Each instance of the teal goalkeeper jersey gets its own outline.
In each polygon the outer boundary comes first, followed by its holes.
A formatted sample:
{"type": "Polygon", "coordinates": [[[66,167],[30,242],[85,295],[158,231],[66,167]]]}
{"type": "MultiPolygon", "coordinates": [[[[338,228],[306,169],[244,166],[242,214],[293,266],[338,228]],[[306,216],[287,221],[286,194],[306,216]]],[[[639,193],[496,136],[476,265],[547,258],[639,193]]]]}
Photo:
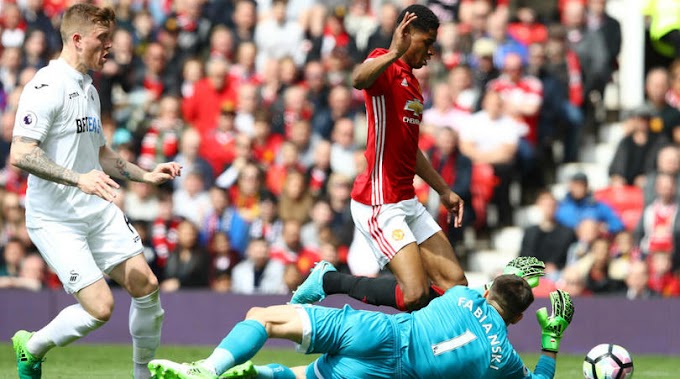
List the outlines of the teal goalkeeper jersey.
{"type": "MultiPolygon", "coordinates": [[[[417,378],[498,379],[531,378],[552,378],[553,374],[545,375],[532,374],[526,367],[508,339],[506,325],[499,314],[479,293],[464,286],[458,286],[448,290],[442,296],[431,301],[427,307],[409,314],[400,314],[395,316],[401,332],[403,351],[402,361],[406,376],[417,378]]],[[[550,359],[552,367],[554,373],[554,360],[550,359]]]]}

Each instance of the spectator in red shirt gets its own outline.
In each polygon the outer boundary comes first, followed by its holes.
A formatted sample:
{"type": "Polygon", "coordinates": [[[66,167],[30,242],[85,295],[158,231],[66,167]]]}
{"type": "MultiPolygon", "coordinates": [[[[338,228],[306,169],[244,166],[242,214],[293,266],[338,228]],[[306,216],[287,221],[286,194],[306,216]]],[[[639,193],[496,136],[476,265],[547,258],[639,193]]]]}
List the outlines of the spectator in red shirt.
{"type": "Polygon", "coordinates": [[[269,167],[275,160],[278,155],[284,139],[280,134],[272,133],[271,120],[269,113],[265,110],[259,109],[254,115],[254,122],[253,127],[254,131],[253,146],[253,158],[265,167],[269,167]]]}
{"type": "Polygon", "coordinates": [[[206,62],[206,71],[207,77],[202,79],[195,83],[192,97],[183,99],[182,110],[186,121],[198,130],[202,135],[213,128],[221,111],[221,105],[228,101],[236,105],[237,99],[235,90],[227,79],[228,63],[221,59],[211,59],[206,62]]]}
{"type": "Polygon", "coordinates": [[[672,258],[673,266],[673,270],[680,268],[680,212],[678,208],[677,191],[676,182],[673,176],[666,174],[659,174],[656,179],[656,199],[649,205],[645,209],[641,219],[634,233],[635,238],[644,254],[649,254],[660,252],[669,254],[672,258]]]}
{"type": "Polygon", "coordinates": [[[180,134],[185,125],[180,116],[180,101],[177,97],[171,96],[164,96],[160,101],[158,105],[158,116],[151,120],[147,131],[144,135],[141,141],[141,147],[138,162],[141,168],[150,169],[156,166],[160,162],[166,162],[172,160],[178,152],[180,134]]]}
{"type": "Polygon", "coordinates": [[[206,131],[201,142],[200,155],[210,163],[215,173],[221,173],[231,164],[235,157],[235,148],[237,132],[235,127],[236,109],[235,105],[231,102],[226,102],[222,104],[220,114],[217,119],[216,125],[213,129],[206,131]]]}
{"type": "Polygon", "coordinates": [[[517,9],[516,14],[518,22],[511,23],[508,27],[508,34],[526,47],[534,43],[541,43],[547,41],[548,33],[546,26],[538,21],[536,12],[532,7],[525,6],[517,9]]]}
{"type": "Polygon", "coordinates": [[[517,156],[522,176],[523,188],[529,190],[543,186],[543,179],[540,173],[536,170],[538,166],[536,160],[536,148],[538,141],[538,122],[541,106],[543,102],[543,87],[541,81],[536,77],[525,74],[521,56],[515,53],[509,53],[505,57],[501,76],[488,84],[488,90],[494,90],[500,94],[504,104],[504,110],[513,118],[526,124],[528,128],[528,134],[519,141],[517,156]]]}
{"type": "Polygon", "coordinates": [[[648,262],[650,274],[648,284],[650,289],[659,293],[664,297],[672,297],[680,296],[680,279],[671,270],[672,265],[671,258],[671,254],[664,252],[657,252],[651,254],[648,259],[648,262]]]}

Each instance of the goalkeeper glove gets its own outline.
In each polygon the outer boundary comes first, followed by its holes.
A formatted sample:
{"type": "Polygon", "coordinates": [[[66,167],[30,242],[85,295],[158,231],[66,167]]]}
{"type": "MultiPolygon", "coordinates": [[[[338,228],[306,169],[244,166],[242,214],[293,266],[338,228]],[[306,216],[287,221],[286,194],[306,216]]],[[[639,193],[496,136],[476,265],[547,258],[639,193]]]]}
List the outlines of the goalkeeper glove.
{"type": "Polygon", "coordinates": [[[549,317],[545,306],[536,312],[538,322],[542,330],[542,350],[558,353],[560,342],[564,332],[571,322],[574,314],[574,307],[570,296],[567,292],[560,290],[550,292],[550,300],[552,308],[552,313],[549,317]]]}
{"type": "Polygon", "coordinates": [[[545,275],[544,268],[545,270],[545,264],[540,260],[531,256],[523,256],[515,258],[508,263],[504,269],[503,274],[514,274],[525,279],[530,285],[533,288],[537,287],[539,283],[539,277],[545,275]]]}

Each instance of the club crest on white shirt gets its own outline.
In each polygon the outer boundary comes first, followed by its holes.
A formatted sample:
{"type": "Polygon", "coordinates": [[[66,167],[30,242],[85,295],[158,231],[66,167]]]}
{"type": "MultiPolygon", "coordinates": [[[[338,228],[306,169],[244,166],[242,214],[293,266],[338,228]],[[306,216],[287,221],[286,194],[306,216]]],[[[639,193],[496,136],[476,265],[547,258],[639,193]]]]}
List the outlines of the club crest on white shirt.
{"type": "Polygon", "coordinates": [[[31,127],[37,123],[37,117],[35,113],[31,111],[26,111],[21,120],[22,125],[26,127],[31,127]]]}

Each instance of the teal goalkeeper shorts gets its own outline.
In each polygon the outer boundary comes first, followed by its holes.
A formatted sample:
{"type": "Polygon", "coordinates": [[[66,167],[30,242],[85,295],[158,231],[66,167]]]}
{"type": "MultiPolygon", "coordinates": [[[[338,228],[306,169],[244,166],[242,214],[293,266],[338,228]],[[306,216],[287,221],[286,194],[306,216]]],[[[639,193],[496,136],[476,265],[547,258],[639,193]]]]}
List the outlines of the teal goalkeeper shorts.
{"type": "Polygon", "coordinates": [[[401,339],[394,320],[386,314],[375,312],[358,311],[346,305],[341,309],[312,306],[303,306],[299,308],[303,321],[303,339],[300,349],[307,354],[323,353],[323,355],[306,368],[306,377],[310,379],[371,378],[401,378],[401,339]]]}

